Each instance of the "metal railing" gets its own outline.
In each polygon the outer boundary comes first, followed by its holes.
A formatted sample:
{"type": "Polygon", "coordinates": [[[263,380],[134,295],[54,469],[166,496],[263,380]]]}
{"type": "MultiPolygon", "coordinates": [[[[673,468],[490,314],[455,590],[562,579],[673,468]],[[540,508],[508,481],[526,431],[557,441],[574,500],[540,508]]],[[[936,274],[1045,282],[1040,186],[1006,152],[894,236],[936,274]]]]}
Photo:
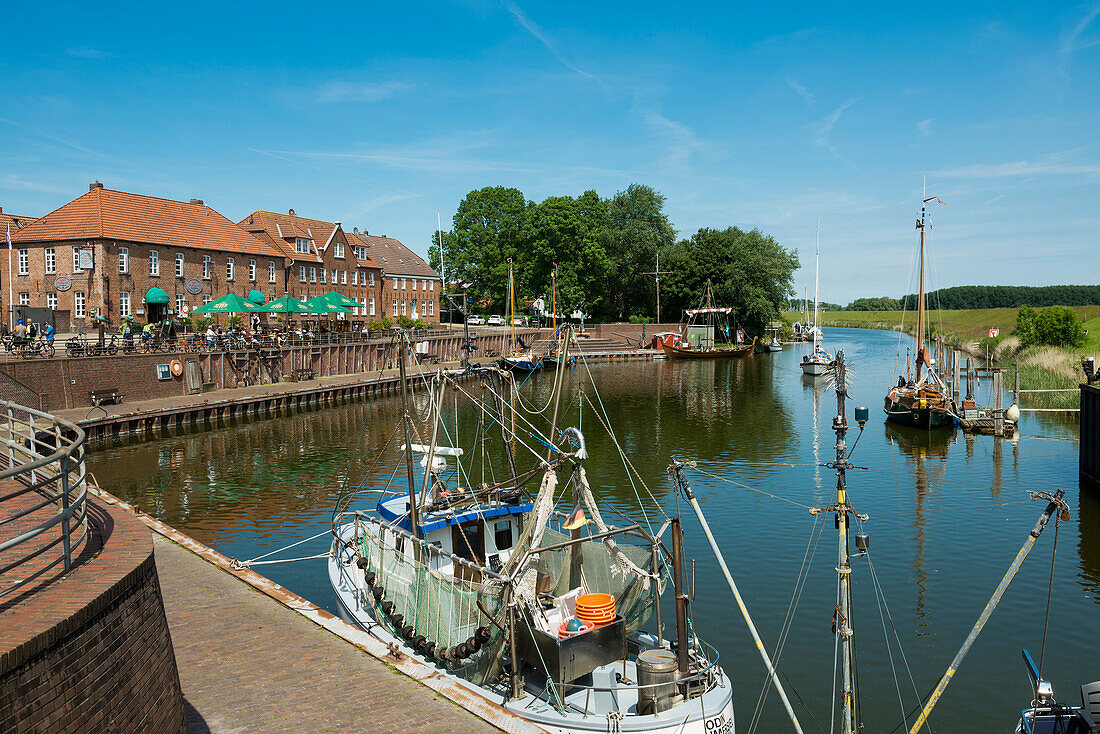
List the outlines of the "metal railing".
{"type": "Polygon", "coordinates": [[[85,465],[85,433],[77,425],[43,412],[0,399],[0,565],[0,598],[60,564],[68,572],[88,535],[87,508],[87,477],[85,465]],[[48,515],[32,527],[18,531],[10,531],[21,518],[34,517],[33,523],[43,514],[48,515]],[[10,573],[22,566],[26,573],[10,573]],[[52,506],[52,512],[40,513],[52,506]]]}

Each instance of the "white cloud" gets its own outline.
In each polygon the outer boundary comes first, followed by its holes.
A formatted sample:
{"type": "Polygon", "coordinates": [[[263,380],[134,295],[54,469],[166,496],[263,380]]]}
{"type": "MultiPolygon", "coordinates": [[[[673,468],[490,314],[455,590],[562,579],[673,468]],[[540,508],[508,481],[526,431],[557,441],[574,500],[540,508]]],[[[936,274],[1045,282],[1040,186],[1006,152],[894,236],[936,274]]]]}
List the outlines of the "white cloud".
{"type": "Polygon", "coordinates": [[[934,130],[934,119],[930,118],[919,121],[916,126],[919,137],[927,137],[933,134],[934,130]]]}
{"type": "Polygon", "coordinates": [[[948,178],[972,179],[977,178],[1001,178],[1021,176],[1058,175],[1074,177],[1100,174],[1100,163],[1078,163],[1073,160],[1080,149],[1076,149],[1038,157],[1034,160],[1023,160],[992,164],[977,164],[938,171],[937,175],[948,178]]]}
{"type": "Polygon", "coordinates": [[[317,102],[337,102],[346,101],[375,102],[392,97],[399,93],[414,88],[412,84],[405,82],[385,82],[381,83],[336,81],[330,81],[321,86],[317,93],[317,102]]]}
{"type": "Polygon", "coordinates": [[[1074,24],[1064,29],[1060,37],[1058,50],[1059,72],[1063,79],[1068,82],[1070,76],[1069,70],[1073,54],[1077,51],[1100,44],[1100,39],[1081,41],[1081,37],[1100,13],[1100,3],[1096,3],[1074,24]]]}
{"type": "Polygon", "coordinates": [[[95,59],[100,59],[116,57],[117,55],[111,52],[101,50],[88,47],[80,47],[76,48],[70,48],[66,50],[67,54],[78,58],[95,59]]]}
{"type": "Polygon", "coordinates": [[[792,77],[788,76],[786,79],[787,83],[803,100],[808,106],[813,106],[815,101],[814,95],[807,90],[804,86],[799,83],[792,77]]]}
{"type": "Polygon", "coordinates": [[[558,61],[571,70],[584,77],[600,82],[599,78],[592,74],[583,70],[567,59],[541,28],[527,17],[519,7],[509,0],[505,0],[504,6],[531,35],[535,37],[558,61]]]}
{"type": "Polygon", "coordinates": [[[844,111],[859,101],[858,97],[845,102],[817,124],[813,134],[813,141],[820,147],[824,148],[832,155],[858,171],[857,166],[842,155],[830,139],[831,133],[841,117],[844,111]]]}
{"type": "Polygon", "coordinates": [[[685,171],[691,169],[691,159],[693,154],[704,152],[709,148],[709,144],[698,136],[691,127],[683,123],[669,119],[660,114],[650,110],[642,112],[644,122],[666,142],[666,165],[685,171]]]}

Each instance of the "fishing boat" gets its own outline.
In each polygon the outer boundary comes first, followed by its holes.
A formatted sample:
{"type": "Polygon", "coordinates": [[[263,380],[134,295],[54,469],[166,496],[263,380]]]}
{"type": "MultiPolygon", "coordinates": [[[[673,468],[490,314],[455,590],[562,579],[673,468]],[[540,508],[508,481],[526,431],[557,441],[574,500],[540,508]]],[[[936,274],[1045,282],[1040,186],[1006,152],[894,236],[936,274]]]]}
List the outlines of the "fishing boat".
{"type": "MultiPolygon", "coordinates": [[[[408,491],[384,494],[372,512],[354,511],[343,497],[333,517],[328,573],[341,617],[386,643],[395,654],[411,656],[462,690],[461,697],[559,734],[607,731],[706,734],[735,731],[732,686],[719,664],[717,651],[691,633],[680,521],[676,516],[655,533],[637,524],[607,525],[584,472],[588,455],[584,433],[577,427],[556,430],[565,369],[556,372],[549,427],[540,429],[515,406],[513,373],[496,369],[481,373],[481,398],[465,393],[461,383],[444,372],[436,373],[420,403],[428,410],[423,432],[415,430],[419,415],[410,395],[414,386],[402,378],[404,444],[400,449],[408,491]],[[499,426],[504,456],[494,471],[499,480],[474,483],[464,447],[447,445],[454,436],[443,415],[450,391],[476,402],[489,426],[499,426]],[[665,639],[660,602],[668,568],[672,571],[676,610],[675,641],[665,639]],[[558,509],[563,481],[573,499],[570,513],[558,509]],[[520,460],[529,453],[536,459],[527,467],[520,460]],[[427,443],[412,443],[421,434],[427,443]]],[[[467,431],[482,443],[467,454],[484,458],[488,430],[467,431]]],[[[567,358],[570,343],[563,340],[558,352],[567,358]]]]}
{"type": "Polygon", "coordinates": [[[804,374],[812,376],[824,376],[828,370],[832,358],[822,346],[822,334],[819,319],[819,282],[820,226],[818,226],[815,260],[815,282],[814,323],[810,331],[813,345],[810,353],[803,356],[800,364],[804,374]]]}
{"type": "Polygon", "coordinates": [[[500,366],[505,369],[529,372],[540,370],[545,366],[541,355],[537,354],[535,350],[527,348],[517,339],[516,330],[514,272],[511,258],[508,258],[509,272],[508,295],[508,322],[511,334],[509,353],[503,356],[500,361],[500,366]]]}
{"type": "Polygon", "coordinates": [[[927,205],[933,201],[940,201],[936,196],[923,199],[920,219],[915,223],[919,233],[919,288],[917,306],[917,348],[913,365],[907,355],[904,375],[898,375],[896,384],[892,386],[884,400],[884,410],[887,420],[925,429],[955,427],[958,422],[958,411],[949,388],[932,368],[932,361],[925,340],[926,317],[925,288],[925,241],[927,205]]]}
{"type": "MultiPolygon", "coordinates": [[[[708,279],[702,308],[687,310],[688,323],[683,325],[677,339],[663,338],[661,342],[662,349],[669,359],[724,359],[750,356],[754,352],[757,340],[755,336],[750,344],[733,347],[716,347],[714,341],[714,332],[717,327],[716,320],[721,317],[723,331],[728,344],[733,341],[728,318],[733,311],[732,307],[719,307],[714,305],[710,281],[708,279]],[[699,346],[692,345],[688,338],[687,332],[700,316],[705,320],[705,330],[701,336],[699,346]]],[[[736,332],[736,344],[743,344],[745,337],[744,332],[739,329],[736,332]]]]}
{"type": "Polygon", "coordinates": [[[1031,682],[1034,697],[1029,706],[1021,711],[1019,722],[1016,729],[1017,734],[1093,734],[1099,730],[1096,725],[1096,717],[1100,717],[1100,681],[1082,686],[1081,690],[1083,707],[1070,706],[1055,701],[1052,684],[1043,678],[1028,650],[1024,649],[1022,654],[1031,682]]]}

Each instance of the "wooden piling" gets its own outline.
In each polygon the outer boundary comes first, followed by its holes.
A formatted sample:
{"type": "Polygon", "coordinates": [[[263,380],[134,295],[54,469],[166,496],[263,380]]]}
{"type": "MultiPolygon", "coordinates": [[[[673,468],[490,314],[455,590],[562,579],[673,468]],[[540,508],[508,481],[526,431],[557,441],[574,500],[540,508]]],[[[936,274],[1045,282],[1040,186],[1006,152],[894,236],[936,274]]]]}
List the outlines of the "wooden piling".
{"type": "Polygon", "coordinates": [[[994,414],[994,435],[999,437],[1004,435],[1003,394],[1003,372],[999,369],[993,372],[994,414]]]}
{"type": "Polygon", "coordinates": [[[1079,468],[1081,477],[1095,485],[1100,486],[1100,385],[1081,384],[1080,389],[1080,415],[1079,468]]]}
{"type": "Polygon", "coordinates": [[[958,401],[960,393],[960,366],[961,356],[958,351],[952,350],[952,371],[951,392],[953,401],[958,401]]]}
{"type": "Polygon", "coordinates": [[[965,400],[974,400],[974,377],[975,377],[971,362],[971,358],[967,357],[966,362],[966,391],[965,400]]]}

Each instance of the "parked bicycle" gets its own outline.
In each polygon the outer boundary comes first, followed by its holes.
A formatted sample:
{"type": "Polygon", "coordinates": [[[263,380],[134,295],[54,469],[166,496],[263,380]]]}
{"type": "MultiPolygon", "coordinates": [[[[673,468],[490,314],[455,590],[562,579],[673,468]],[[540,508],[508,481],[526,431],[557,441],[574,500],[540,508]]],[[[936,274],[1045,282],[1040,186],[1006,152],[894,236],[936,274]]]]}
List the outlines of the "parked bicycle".
{"type": "Polygon", "coordinates": [[[119,349],[116,336],[112,336],[101,345],[96,341],[88,340],[84,331],[80,331],[74,336],[67,340],[65,346],[66,356],[75,357],[114,355],[118,353],[119,349]]]}
{"type": "Polygon", "coordinates": [[[52,358],[55,354],[55,349],[53,343],[43,338],[36,338],[22,342],[17,348],[19,356],[24,359],[41,358],[52,358]]]}

